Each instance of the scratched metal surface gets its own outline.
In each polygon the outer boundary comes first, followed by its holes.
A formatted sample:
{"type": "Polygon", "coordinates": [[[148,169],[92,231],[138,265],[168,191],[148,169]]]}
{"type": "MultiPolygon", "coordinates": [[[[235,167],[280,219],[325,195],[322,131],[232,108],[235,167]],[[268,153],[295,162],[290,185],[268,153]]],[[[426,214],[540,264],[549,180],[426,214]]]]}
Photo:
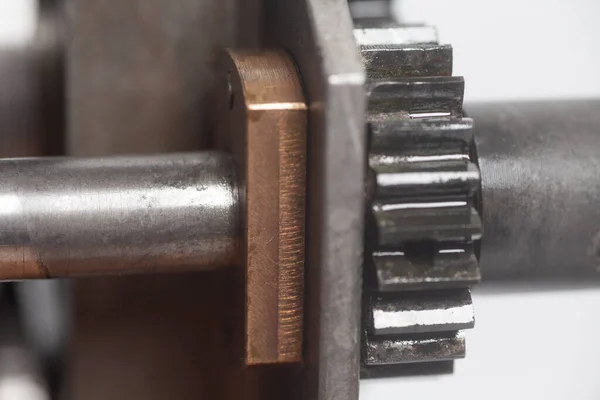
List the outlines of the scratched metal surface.
{"type": "Polygon", "coordinates": [[[556,278],[581,276],[600,277],[600,170],[600,100],[595,100],[475,104],[468,108],[469,115],[474,118],[482,179],[485,233],[481,250],[481,267],[484,280],[507,278],[556,278]]]}
{"type": "MultiPolygon", "coordinates": [[[[91,156],[121,153],[152,153],[194,150],[206,145],[213,122],[211,110],[216,73],[215,62],[221,47],[235,44],[234,0],[179,0],[166,2],[161,0],[142,0],[111,2],[100,0],[69,0],[66,7],[67,41],[67,149],[71,156],[91,156]]],[[[120,277],[79,280],[75,282],[73,336],[69,343],[68,394],[74,399],[156,400],[165,399],[227,398],[224,367],[229,357],[230,340],[227,331],[231,313],[229,292],[231,273],[219,271],[215,273],[159,276],[120,277]]]]}
{"type": "Polygon", "coordinates": [[[268,2],[267,13],[271,41],[289,50],[296,61],[302,77],[309,110],[307,190],[307,231],[306,280],[308,299],[306,307],[305,378],[302,395],[305,399],[332,400],[356,400],[358,396],[360,307],[364,181],[366,154],[364,123],[365,100],[363,87],[365,76],[352,32],[353,25],[346,0],[303,0],[287,1],[273,0],[268,2]]]}

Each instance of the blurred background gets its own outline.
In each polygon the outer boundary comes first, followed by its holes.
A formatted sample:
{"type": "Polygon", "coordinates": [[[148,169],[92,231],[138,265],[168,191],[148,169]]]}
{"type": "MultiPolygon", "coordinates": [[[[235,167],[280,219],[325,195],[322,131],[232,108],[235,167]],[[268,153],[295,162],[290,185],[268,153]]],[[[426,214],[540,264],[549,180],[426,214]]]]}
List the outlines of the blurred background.
{"type": "MultiPolygon", "coordinates": [[[[64,125],[63,60],[60,26],[57,22],[58,2],[51,0],[13,0],[0,2],[0,157],[18,157],[62,154],[64,125]]],[[[0,283],[0,400],[47,400],[60,391],[59,378],[66,347],[70,325],[69,283],[65,281],[31,281],[20,283],[0,283]]]]}

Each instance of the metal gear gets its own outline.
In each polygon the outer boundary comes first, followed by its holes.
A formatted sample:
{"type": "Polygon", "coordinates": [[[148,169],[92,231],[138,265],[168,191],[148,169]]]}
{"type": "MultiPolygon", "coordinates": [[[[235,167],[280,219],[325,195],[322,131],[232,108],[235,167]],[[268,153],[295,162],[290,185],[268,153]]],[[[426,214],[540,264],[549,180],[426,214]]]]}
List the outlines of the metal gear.
{"type": "Polygon", "coordinates": [[[354,30],[367,74],[366,93],[368,97],[367,132],[369,142],[365,244],[363,311],[364,327],[362,351],[363,375],[371,375],[371,371],[382,366],[435,361],[450,362],[465,355],[465,339],[462,330],[474,327],[474,314],[469,287],[481,279],[475,246],[483,231],[479,198],[481,181],[473,135],[473,121],[465,117],[463,110],[464,78],[452,76],[452,46],[438,44],[436,30],[429,27],[403,27],[385,20],[368,20],[354,30]]]}

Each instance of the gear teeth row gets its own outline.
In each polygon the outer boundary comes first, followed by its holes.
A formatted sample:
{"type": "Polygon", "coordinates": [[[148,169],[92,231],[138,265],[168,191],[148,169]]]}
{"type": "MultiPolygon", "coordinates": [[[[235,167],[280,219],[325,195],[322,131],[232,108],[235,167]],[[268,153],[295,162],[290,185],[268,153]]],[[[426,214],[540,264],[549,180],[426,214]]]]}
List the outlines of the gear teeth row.
{"type": "Polygon", "coordinates": [[[429,40],[419,43],[402,40],[417,36],[410,28],[394,27],[387,23],[379,30],[374,28],[354,30],[367,73],[366,93],[368,97],[367,130],[369,145],[365,247],[365,258],[363,364],[369,368],[399,364],[454,360],[465,356],[465,340],[462,330],[472,328],[475,320],[469,287],[481,279],[474,243],[481,237],[483,230],[478,201],[481,179],[474,149],[473,121],[463,116],[464,79],[452,76],[452,48],[429,40]]]}

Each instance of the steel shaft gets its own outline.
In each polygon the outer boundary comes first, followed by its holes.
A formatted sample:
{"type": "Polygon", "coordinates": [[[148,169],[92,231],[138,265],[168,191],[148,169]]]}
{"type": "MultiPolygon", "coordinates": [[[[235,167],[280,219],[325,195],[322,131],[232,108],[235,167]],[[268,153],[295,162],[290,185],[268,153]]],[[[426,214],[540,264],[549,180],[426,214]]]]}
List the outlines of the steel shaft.
{"type": "MultiPolygon", "coordinates": [[[[229,155],[215,151],[192,154],[79,159],[53,158],[0,160],[0,280],[7,280],[201,269],[208,269],[234,264],[238,251],[239,221],[238,198],[233,162],[229,155]]],[[[485,280],[522,278],[598,276],[600,261],[600,214],[597,205],[600,201],[600,120],[595,110],[600,109],[600,100],[538,103],[471,105],[468,112],[476,121],[476,137],[482,174],[485,233],[481,250],[482,273],[485,280]]]]}
{"type": "Polygon", "coordinates": [[[467,108],[469,115],[474,118],[482,179],[484,233],[481,250],[481,267],[484,281],[499,279],[590,278],[600,276],[600,157],[600,100],[582,100],[574,101],[475,104],[467,108]]]}
{"type": "Polygon", "coordinates": [[[229,155],[215,151],[192,154],[175,154],[155,156],[78,159],[61,158],[9,159],[0,162],[0,280],[35,278],[68,277],[124,273],[210,269],[233,264],[238,249],[238,207],[233,162],[229,155]]]}

